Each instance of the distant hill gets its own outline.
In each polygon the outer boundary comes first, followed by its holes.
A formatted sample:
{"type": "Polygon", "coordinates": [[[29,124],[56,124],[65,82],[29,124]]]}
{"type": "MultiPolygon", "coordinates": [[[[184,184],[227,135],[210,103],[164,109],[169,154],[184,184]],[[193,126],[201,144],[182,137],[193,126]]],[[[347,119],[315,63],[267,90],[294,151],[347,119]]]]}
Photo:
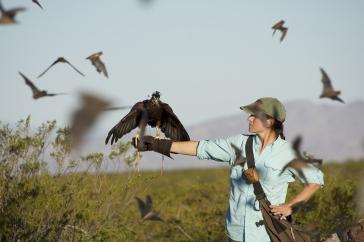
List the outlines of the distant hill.
{"type": "MultiPolygon", "coordinates": [[[[303,137],[303,150],[327,161],[344,161],[350,159],[355,159],[364,157],[364,101],[359,101],[346,104],[337,103],[323,104],[318,104],[302,100],[288,102],[285,104],[287,111],[287,119],[285,125],[285,134],[287,140],[292,141],[296,135],[301,134],[303,137]]],[[[210,120],[187,128],[192,140],[220,138],[240,133],[247,133],[247,115],[238,111],[236,115],[210,120]]],[[[224,165],[214,161],[201,161],[195,158],[178,155],[174,155],[174,160],[165,157],[165,168],[170,169],[174,169],[198,167],[214,167],[224,165]]],[[[147,169],[158,169],[160,166],[161,156],[147,151],[142,161],[142,168],[147,169]]],[[[85,150],[100,151],[100,147],[105,147],[103,143],[105,136],[94,139],[90,139],[101,141],[96,143],[90,142],[85,150]]],[[[127,136],[122,140],[128,140],[127,136]]]]}

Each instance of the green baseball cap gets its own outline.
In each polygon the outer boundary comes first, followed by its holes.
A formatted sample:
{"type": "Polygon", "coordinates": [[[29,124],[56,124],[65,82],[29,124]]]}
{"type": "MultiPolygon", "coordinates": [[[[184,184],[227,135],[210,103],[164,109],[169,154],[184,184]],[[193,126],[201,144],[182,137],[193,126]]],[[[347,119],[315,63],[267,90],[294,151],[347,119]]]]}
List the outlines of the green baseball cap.
{"type": "Polygon", "coordinates": [[[286,111],[283,105],[278,99],[271,97],[264,97],[255,101],[255,102],[245,106],[242,106],[239,108],[250,114],[255,114],[258,112],[262,112],[267,115],[283,123],[285,121],[286,115],[286,111]]]}

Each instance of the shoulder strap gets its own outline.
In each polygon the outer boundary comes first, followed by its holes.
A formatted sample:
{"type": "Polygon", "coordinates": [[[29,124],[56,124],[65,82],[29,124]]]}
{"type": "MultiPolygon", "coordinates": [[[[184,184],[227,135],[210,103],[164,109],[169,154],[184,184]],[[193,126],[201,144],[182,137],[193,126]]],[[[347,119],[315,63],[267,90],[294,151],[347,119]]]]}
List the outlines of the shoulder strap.
{"type": "MultiPolygon", "coordinates": [[[[255,162],[253,150],[253,135],[249,135],[248,139],[245,146],[245,150],[248,168],[251,169],[251,168],[255,168],[255,162]]],[[[253,183],[254,190],[254,194],[255,194],[258,200],[260,200],[266,198],[266,196],[262,187],[259,181],[253,183]]]]}
{"type": "Polygon", "coordinates": [[[255,161],[253,151],[253,135],[249,135],[249,136],[246,143],[245,148],[246,157],[247,161],[248,168],[255,168],[255,161]]]}

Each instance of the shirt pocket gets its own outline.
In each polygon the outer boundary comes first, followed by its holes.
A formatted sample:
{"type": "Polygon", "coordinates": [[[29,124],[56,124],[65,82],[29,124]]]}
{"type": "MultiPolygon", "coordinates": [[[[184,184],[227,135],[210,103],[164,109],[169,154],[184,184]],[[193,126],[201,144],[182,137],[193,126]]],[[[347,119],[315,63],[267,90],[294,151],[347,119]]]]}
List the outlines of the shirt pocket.
{"type": "Polygon", "coordinates": [[[284,175],[284,164],[282,164],[278,162],[272,161],[274,162],[265,162],[264,164],[264,168],[262,169],[265,169],[264,176],[262,179],[263,183],[270,188],[273,189],[275,188],[277,184],[281,184],[286,179],[284,175]]]}

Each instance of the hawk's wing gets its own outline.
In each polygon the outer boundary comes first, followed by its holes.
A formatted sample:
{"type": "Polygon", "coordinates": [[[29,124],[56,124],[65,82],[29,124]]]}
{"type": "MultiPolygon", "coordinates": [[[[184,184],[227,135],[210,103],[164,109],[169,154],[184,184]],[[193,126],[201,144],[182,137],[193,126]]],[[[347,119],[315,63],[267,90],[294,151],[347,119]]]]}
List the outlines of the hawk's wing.
{"type": "Polygon", "coordinates": [[[168,104],[164,103],[161,103],[163,111],[162,118],[163,121],[161,125],[161,129],[164,134],[169,138],[176,141],[187,141],[191,140],[187,132],[182,124],[174,113],[172,109],[168,104]]]}
{"type": "Polygon", "coordinates": [[[124,135],[128,133],[132,130],[138,126],[141,117],[143,112],[143,108],[144,108],[143,102],[139,102],[133,106],[129,113],[118,122],[109,132],[105,141],[105,144],[107,144],[111,136],[111,145],[124,135]]]}
{"type": "Polygon", "coordinates": [[[320,70],[322,74],[322,78],[321,80],[323,84],[323,92],[333,91],[333,89],[330,78],[329,77],[325,71],[321,68],[320,69],[320,70]]]}

